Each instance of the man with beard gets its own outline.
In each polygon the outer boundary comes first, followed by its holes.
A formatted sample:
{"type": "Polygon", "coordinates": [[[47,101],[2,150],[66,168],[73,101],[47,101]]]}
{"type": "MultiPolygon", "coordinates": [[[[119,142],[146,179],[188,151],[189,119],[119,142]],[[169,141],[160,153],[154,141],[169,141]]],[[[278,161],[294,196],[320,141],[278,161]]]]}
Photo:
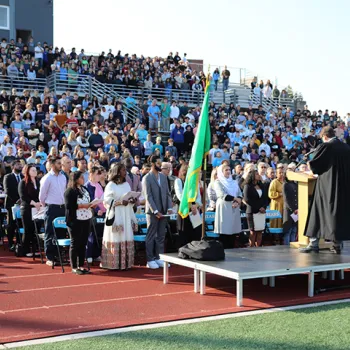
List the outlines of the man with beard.
{"type": "Polygon", "coordinates": [[[19,198],[18,185],[23,177],[22,173],[22,163],[18,160],[14,160],[12,164],[12,173],[5,175],[4,180],[4,190],[6,195],[5,202],[5,207],[8,212],[8,223],[7,232],[9,248],[10,252],[15,250],[14,242],[13,240],[16,227],[16,224],[13,217],[12,212],[12,208],[19,200],[20,196],[19,198]]]}

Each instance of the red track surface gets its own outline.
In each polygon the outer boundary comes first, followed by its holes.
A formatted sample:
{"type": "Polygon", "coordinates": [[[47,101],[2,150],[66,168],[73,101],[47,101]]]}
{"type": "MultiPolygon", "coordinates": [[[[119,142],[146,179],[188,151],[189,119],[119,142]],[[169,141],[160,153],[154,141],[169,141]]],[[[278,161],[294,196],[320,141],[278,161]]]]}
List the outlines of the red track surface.
{"type": "MultiPolygon", "coordinates": [[[[81,276],[73,275],[68,266],[64,275],[58,266],[53,270],[45,265],[41,265],[39,260],[33,261],[27,258],[16,258],[0,249],[0,344],[5,343],[44,337],[135,325],[244,311],[346,298],[350,297],[350,290],[336,291],[322,294],[311,299],[307,297],[307,275],[280,277],[276,278],[276,288],[261,285],[261,280],[249,280],[244,283],[244,308],[235,307],[235,281],[212,275],[207,275],[207,294],[203,296],[193,293],[193,275],[191,270],[174,266],[170,270],[170,282],[167,286],[162,284],[162,269],[152,271],[142,267],[138,267],[126,272],[114,272],[93,268],[93,274],[81,276]]],[[[316,285],[324,286],[327,282],[316,276],[316,285]]],[[[350,284],[350,272],[346,272],[344,284],[350,284]]]]}

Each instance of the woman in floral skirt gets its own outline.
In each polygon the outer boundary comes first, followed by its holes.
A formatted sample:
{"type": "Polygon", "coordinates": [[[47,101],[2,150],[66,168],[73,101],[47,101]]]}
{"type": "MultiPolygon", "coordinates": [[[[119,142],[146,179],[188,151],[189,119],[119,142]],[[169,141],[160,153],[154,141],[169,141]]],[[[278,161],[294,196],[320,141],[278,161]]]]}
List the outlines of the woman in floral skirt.
{"type": "Polygon", "coordinates": [[[131,191],[130,185],[126,181],[126,167],[119,163],[112,167],[109,176],[109,181],[105,189],[104,200],[104,204],[106,208],[113,206],[112,210],[107,212],[110,219],[114,215],[114,221],[111,227],[105,225],[102,244],[101,267],[106,269],[117,270],[125,270],[131,268],[134,262],[134,231],[137,227],[137,221],[133,209],[134,200],[126,201],[121,199],[124,195],[131,191]]]}

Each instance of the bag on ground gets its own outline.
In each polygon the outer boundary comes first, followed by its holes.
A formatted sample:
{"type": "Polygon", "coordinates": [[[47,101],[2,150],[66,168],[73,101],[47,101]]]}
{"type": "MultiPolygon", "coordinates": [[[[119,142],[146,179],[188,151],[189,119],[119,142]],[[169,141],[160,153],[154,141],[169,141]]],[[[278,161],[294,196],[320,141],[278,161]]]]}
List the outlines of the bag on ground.
{"type": "Polygon", "coordinates": [[[217,261],[225,259],[225,252],[222,243],[216,240],[203,240],[199,241],[193,241],[180,248],[178,256],[184,259],[193,259],[205,261],[217,261]]]}

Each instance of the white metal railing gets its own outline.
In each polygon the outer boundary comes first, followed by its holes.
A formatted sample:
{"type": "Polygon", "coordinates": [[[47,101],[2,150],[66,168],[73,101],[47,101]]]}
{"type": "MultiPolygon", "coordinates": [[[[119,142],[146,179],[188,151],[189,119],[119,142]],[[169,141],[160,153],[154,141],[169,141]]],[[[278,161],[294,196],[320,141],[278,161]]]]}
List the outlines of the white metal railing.
{"type": "Polygon", "coordinates": [[[261,105],[265,111],[274,110],[272,111],[277,112],[278,108],[282,106],[283,107],[289,107],[295,110],[296,104],[296,100],[289,98],[265,98],[262,92],[258,95],[254,94],[252,90],[248,88],[244,88],[236,88],[230,89],[225,92],[225,102],[229,103],[233,102],[235,105],[239,104],[242,106],[251,105],[254,107],[261,105]]]}
{"type": "Polygon", "coordinates": [[[12,78],[7,76],[1,75],[0,76],[0,89],[4,89],[9,91],[15,88],[20,91],[27,90],[25,89],[32,90],[39,90],[39,92],[42,92],[47,85],[47,78],[37,78],[34,80],[30,80],[26,78],[28,77],[18,78],[12,78]]]}
{"type": "MultiPolygon", "coordinates": [[[[42,92],[46,86],[59,95],[68,90],[72,92],[76,92],[81,96],[87,94],[91,97],[96,96],[101,103],[105,96],[114,98],[123,103],[127,118],[132,120],[143,115],[140,107],[144,100],[148,100],[150,95],[158,100],[160,100],[166,97],[168,100],[185,101],[191,106],[201,105],[203,101],[204,95],[204,91],[194,91],[190,90],[153,88],[149,89],[142,86],[129,86],[118,84],[102,83],[95,78],[90,76],[77,74],[72,77],[68,75],[62,77],[59,73],[55,73],[46,78],[38,78],[33,81],[26,79],[16,79],[5,76],[0,76],[0,89],[10,90],[13,88],[20,90],[28,89],[32,90],[36,89],[42,92]],[[137,104],[129,104],[126,99],[131,91],[137,104]]],[[[235,105],[239,104],[243,107],[262,105],[265,111],[272,109],[276,112],[280,105],[295,108],[295,100],[290,98],[266,99],[261,92],[260,96],[256,96],[250,88],[237,84],[230,84],[228,90],[223,91],[221,83],[216,91],[211,91],[211,100],[217,104],[233,102],[235,105]]]]}

